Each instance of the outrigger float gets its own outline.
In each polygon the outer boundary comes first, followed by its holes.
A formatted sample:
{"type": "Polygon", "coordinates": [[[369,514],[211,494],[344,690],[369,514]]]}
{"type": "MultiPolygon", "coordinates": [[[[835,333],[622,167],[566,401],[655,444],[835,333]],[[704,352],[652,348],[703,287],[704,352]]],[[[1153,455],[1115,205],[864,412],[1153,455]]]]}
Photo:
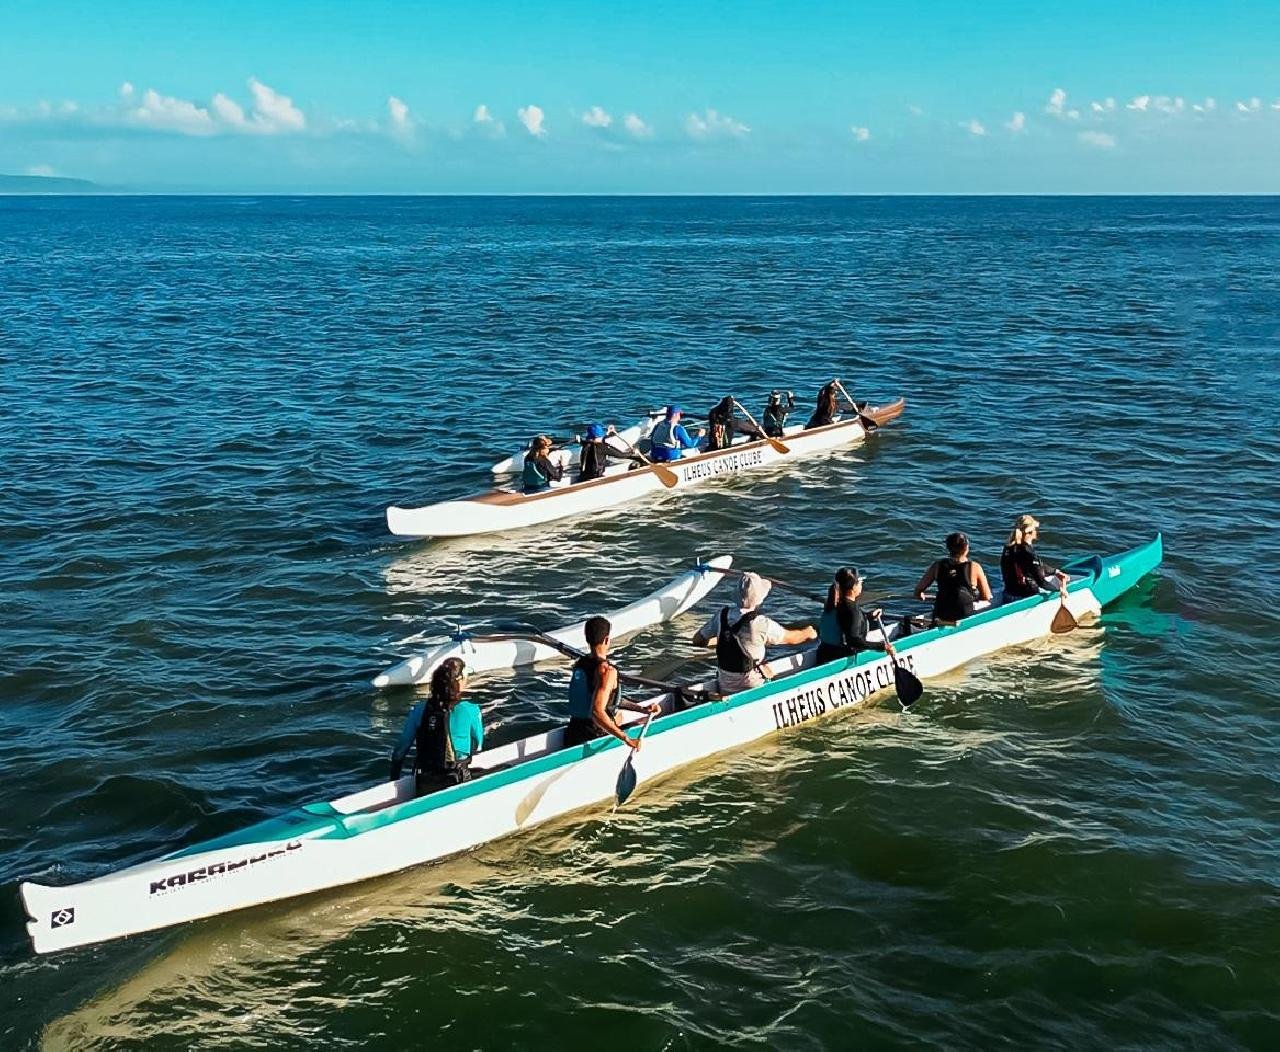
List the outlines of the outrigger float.
{"type": "MultiPolygon", "coordinates": [[[[562,659],[564,655],[547,643],[531,638],[485,638],[482,634],[461,631],[378,674],[372,681],[375,687],[384,688],[427,682],[433,672],[446,658],[457,657],[464,661],[469,671],[478,672],[512,668],[549,660],[562,659]]],[[[716,571],[729,568],[734,560],[728,555],[712,558],[683,573],[650,595],[606,615],[615,640],[677,617],[705,597],[724,577],[716,571]]],[[[550,638],[580,651],[586,651],[585,621],[546,633],[550,638]]]]}
{"type": "Polygon", "coordinates": [[[681,491],[711,480],[858,443],[868,433],[860,417],[870,418],[878,427],[902,414],[906,400],[901,399],[883,406],[863,405],[860,414],[809,430],[799,426],[787,428],[781,442],[766,440],[751,441],[665,463],[633,469],[624,464],[611,465],[603,478],[555,487],[529,495],[512,488],[498,488],[466,498],[415,508],[389,507],[385,513],[391,534],[416,537],[454,537],[509,530],[606,510],[658,491],[681,491]]]}
{"type": "MultiPolygon", "coordinates": [[[[34,950],[44,953],[111,939],[348,884],[451,856],[568,813],[614,800],[624,762],[624,746],[612,737],[562,749],[562,728],[482,751],[472,759],[473,780],[415,799],[412,775],[330,801],[313,803],[244,829],[84,883],[57,888],[26,882],[20,886],[34,950]]],[[[771,680],[757,688],[687,708],[672,694],[661,695],[662,714],[651,722],[641,751],[634,755],[630,776],[644,783],[691,762],[864,702],[894,688],[891,659],[877,650],[815,668],[812,650],[770,662],[771,680]]],[[[1065,599],[1047,593],[983,611],[951,627],[937,627],[897,640],[897,660],[923,679],[933,678],[987,653],[1047,636],[1062,601],[1075,618],[1095,615],[1162,563],[1160,536],[1149,543],[1114,556],[1078,559],[1063,566],[1072,576],[1065,599]]]]}

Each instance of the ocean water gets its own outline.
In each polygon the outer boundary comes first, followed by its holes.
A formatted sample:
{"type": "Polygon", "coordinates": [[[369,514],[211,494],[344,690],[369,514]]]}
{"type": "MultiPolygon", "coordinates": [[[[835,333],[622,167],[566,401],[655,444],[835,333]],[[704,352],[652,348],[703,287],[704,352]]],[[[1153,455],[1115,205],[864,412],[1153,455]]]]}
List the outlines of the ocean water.
{"type": "MultiPolygon", "coordinates": [[[[1280,1038],[1280,722],[1277,715],[1275,523],[1280,512],[1280,201],[1273,199],[718,199],[0,198],[0,1045],[6,1048],[597,1047],[1274,1047],[1280,1038]],[[1036,513],[1047,558],[1120,550],[1164,531],[1166,565],[1095,624],[933,680],[911,714],[888,702],[806,725],[643,787],[624,812],[580,814],[450,861],[347,889],[45,958],[30,953],[16,885],[91,877],[377,779],[415,691],[375,692],[369,677],[456,620],[569,621],[644,594],[699,556],[731,551],[743,565],[820,589],[836,565],[857,563],[875,592],[905,591],[957,527],[992,573],[1009,518],[1036,513]],[[672,397],[699,409],[732,391],[754,408],[778,385],[806,400],[833,374],[870,401],[906,396],[907,414],[863,446],[609,514],[486,539],[406,543],[385,533],[383,507],[459,496],[488,484],[487,465],[541,431],[600,417],[623,423],[672,397]]],[[[495,742],[560,719],[566,672],[549,666],[475,682],[495,742]]],[[[633,670],[687,647],[700,613],[639,636],[617,654],[633,670]]],[[[813,619],[804,599],[770,597],[781,620],[813,619]]]]}

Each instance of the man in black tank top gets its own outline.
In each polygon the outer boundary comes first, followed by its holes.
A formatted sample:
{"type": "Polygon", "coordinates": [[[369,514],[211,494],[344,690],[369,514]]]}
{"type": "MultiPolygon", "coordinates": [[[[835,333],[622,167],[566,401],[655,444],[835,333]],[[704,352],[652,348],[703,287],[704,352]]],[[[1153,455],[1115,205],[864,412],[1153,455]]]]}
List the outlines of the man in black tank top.
{"type": "Polygon", "coordinates": [[[927,588],[936,584],[933,612],[935,622],[953,624],[990,605],[991,591],[983,568],[969,558],[969,540],[962,532],[954,532],[945,539],[948,557],[936,561],[927,569],[916,586],[915,598],[925,602],[927,588]]]}

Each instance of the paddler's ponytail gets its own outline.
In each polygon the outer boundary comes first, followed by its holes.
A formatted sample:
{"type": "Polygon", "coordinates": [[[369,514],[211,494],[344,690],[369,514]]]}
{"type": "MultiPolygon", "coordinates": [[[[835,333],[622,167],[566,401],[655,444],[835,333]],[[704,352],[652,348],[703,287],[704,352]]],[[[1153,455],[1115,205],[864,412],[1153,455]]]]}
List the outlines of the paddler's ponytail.
{"type": "Polygon", "coordinates": [[[1006,544],[1011,546],[1025,544],[1027,531],[1038,530],[1039,522],[1029,514],[1024,514],[1017,517],[1014,522],[1013,527],[1006,544]]]}
{"type": "Polygon", "coordinates": [[[456,658],[448,658],[433,672],[430,683],[431,700],[447,710],[451,709],[461,700],[465,666],[463,660],[456,658]]]}

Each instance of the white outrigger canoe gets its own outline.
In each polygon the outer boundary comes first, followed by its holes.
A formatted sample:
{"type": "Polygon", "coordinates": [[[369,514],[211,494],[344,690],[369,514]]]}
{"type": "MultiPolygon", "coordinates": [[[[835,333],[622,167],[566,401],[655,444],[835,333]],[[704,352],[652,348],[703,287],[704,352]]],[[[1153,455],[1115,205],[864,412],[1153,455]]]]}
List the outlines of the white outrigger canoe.
{"type": "MultiPolygon", "coordinates": [[[[613,465],[604,477],[581,483],[557,486],[531,495],[502,487],[466,498],[415,508],[389,507],[386,512],[388,528],[392,534],[415,537],[455,537],[509,530],[610,509],[651,493],[671,490],[678,491],[713,480],[853,444],[865,438],[866,431],[857,416],[810,430],[800,426],[788,428],[783,440],[790,452],[782,453],[767,441],[759,440],[734,445],[727,449],[703,453],[660,465],[675,474],[675,486],[666,486],[651,466],[630,470],[627,465],[613,465]]],[[[902,414],[905,402],[901,399],[883,406],[864,406],[861,413],[882,425],[902,414]]]]}
{"type": "MultiPolygon", "coordinates": [[[[579,809],[613,800],[624,758],[624,746],[614,738],[602,738],[577,747],[562,748],[562,728],[483,751],[472,759],[472,781],[415,799],[412,775],[344,797],[310,804],[244,829],[84,883],[56,888],[28,882],[20,886],[34,950],[43,953],[111,939],[356,882],[453,855],[579,809]]],[[[663,714],[653,722],[633,767],[639,782],[647,782],[691,762],[863,702],[894,687],[890,658],[876,650],[814,668],[811,651],[770,662],[774,680],[740,694],[683,709],[671,695],[662,695],[663,714]]],[[[1043,594],[975,614],[958,625],[919,632],[897,642],[898,660],[922,679],[937,676],[985,654],[1048,635],[1060,602],[1057,594],[1043,594]]],[[[1065,567],[1072,575],[1066,603],[1075,618],[1094,615],[1160,565],[1163,552],[1161,537],[1117,556],[1076,560],[1065,567]]]]}
{"type": "MultiPolygon", "coordinates": [[[[451,657],[461,658],[472,673],[511,668],[548,660],[564,660],[564,654],[546,644],[529,639],[489,640],[460,632],[451,638],[380,673],[372,682],[375,687],[383,688],[424,683],[439,664],[451,657]]],[[[728,555],[712,558],[683,573],[657,591],[618,610],[605,615],[611,624],[613,638],[617,639],[679,616],[706,596],[725,576],[715,570],[729,568],[734,560],[728,555]]],[[[564,644],[582,651],[586,650],[585,621],[546,633],[564,644]]]]}

